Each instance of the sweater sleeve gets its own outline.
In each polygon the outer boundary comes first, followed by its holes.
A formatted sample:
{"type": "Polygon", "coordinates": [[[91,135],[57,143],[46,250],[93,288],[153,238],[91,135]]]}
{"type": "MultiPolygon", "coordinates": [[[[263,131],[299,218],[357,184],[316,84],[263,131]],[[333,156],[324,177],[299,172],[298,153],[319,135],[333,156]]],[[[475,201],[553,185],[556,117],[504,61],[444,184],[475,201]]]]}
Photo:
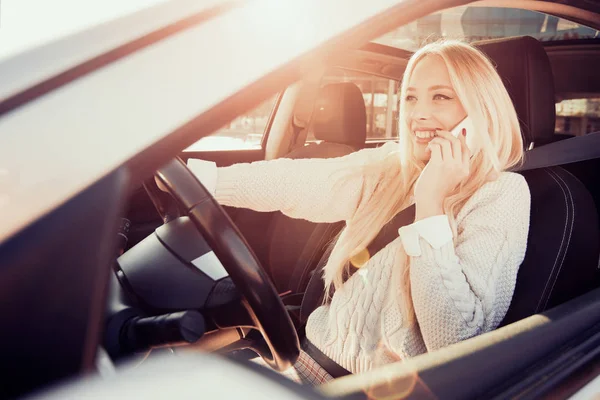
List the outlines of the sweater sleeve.
{"type": "MultiPolygon", "coordinates": [[[[528,186],[521,176],[513,174],[510,184],[504,184],[495,191],[488,191],[484,199],[472,199],[474,205],[458,223],[458,236],[454,242],[450,240],[445,243],[431,243],[421,236],[419,240],[420,251],[418,256],[411,256],[411,293],[418,323],[428,352],[494,329],[499,325],[509,307],[514,290],[518,268],[524,258],[529,224],[530,198],[528,186]]],[[[443,219],[439,219],[437,223],[444,224],[443,219]]]]}
{"type": "Polygon", "coordinates": [[[390,143],[379,148],[362,150],[343,157],[328,159],[291,159],[283,158],[274,160],[240,164],[219,168],[217,174],[215,197],[220,204],[236,207],[242,207],[264,212],[279,211],[290,217],[304,219],[314,222],[337,222],[351,219],[360,201],[365,185],[364,175],[359,167],[381,157],[393,148],[394,144],[390,143]]]}

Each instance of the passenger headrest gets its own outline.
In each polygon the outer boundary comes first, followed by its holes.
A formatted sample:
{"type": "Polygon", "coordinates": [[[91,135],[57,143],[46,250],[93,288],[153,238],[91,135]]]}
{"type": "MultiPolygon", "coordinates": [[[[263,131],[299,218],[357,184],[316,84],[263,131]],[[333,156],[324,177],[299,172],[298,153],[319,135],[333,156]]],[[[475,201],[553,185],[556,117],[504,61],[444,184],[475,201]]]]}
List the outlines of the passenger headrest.
{"type": "Polygon", "coordinates": [[[359,148],[363,148],[366,138],[366,110],[363,96],[361,91],[355,83],[346,82],[340,83],[327,84],[320,89],[314,107],[312,118],[312,128],[316,139],[335,143],[344,144],[359,148]]]}
{"type": "Polygon", "coordinates": [[[537,146],[551,141],[554,133],[555,121],[555,104],[553,75],[548,57],[541,43],[532,37],[523,37],[482,41],[473,43],[487,55],[495,65],[512,99],[519,118],[526,148],[533,142],[537,146]]]}

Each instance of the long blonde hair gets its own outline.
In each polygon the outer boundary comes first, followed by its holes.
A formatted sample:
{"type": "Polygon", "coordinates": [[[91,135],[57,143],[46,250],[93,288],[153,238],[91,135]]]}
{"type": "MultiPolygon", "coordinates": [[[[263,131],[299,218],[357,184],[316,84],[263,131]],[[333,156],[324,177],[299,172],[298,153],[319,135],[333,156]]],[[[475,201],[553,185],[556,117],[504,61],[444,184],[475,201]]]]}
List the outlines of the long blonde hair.
{"type": "MultiPolygon", "coordinates": [[[[348,180],[359,174],[364,177],[364,181],[377,182],[366,186],[354,215],[339,236],[323,271],[326,291],[325,300],[329,299],[332,288],[338,289],[349,275],[351,260],[362,254],[384,225],[399,212],[410,204],[414,185],[425,165],[414,157],[410,130],[404,113],[407,88],[416,65],[426,56],[439,56],[446,65],[452,85],[467,114],[471,117],[477,133],[477,148],[472,155],[470,175],[443,203],[444,212],[449,218],[455,239],[457,237],[456,216],[464,204],[482,185],[496,177],[499,172],[509,169],[522,161],[523,153],[523,144],[516,112],[508,93],[493,65],[481,51],[460,41],[447,40],[429,44],[420,49],[410,59],[404,74],[400,90],[399,125],[399,146],[398,150],[377,161],[348,172],[348,180]]],[[[394,270],[400,271],[400,282],[396,282],[402,297],[400,302],[406,321],[413,324],[415,317],[410,290],[410,260],[401,245],[398,265],[394,266],[394,270]]]]}

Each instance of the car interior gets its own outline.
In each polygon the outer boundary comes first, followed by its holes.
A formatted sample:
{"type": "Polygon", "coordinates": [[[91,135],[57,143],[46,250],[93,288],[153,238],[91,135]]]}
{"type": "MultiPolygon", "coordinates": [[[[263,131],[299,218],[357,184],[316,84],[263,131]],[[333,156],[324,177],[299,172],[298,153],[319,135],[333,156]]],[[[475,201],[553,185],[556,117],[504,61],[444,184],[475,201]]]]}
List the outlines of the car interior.
{"type": "MultiPolygon", "coordinates": [[[[595,184],[599,168],[597,159],[521,171],[530,186],[532,198],[532,212],[527,254],[520,270],[512,304],[501,326],[505,326],[533,315],[538,315],[596,289],[600,281],[598,263],[600,251],[599,222],[597,208],[600,197],[595,184]]],[[[597,96],[600,91],[600,78],[593,67],[600,57],[598,43],[583,46],[575,41],[546,46],[532,37],[521,37],[475,42],[495,64],[514,102],[523,131],[525,148],[535,157],[535,152],[550,144],[556,148],[553,152],[559,154],[566,143],[573,147],[581,139],[589,139],[599,133],[588,132],[585,137],[557,131],[556,103],[562,99],[597,96]],[[581,62],[576,65],[565,60],[574,56],[581,62]]],[[[311,309],[301,309],[307,284],[313,272],[323,265],[327,247],[342,228],[342,224],[316,224],[302,220],[294,220],[279,213],[259,213],[248,210],[229,210],[232,218],[248,240],[282,298],[300,331],[311,309]],[[257,226],[261,226],[262,235],[253,234],[257,226]]],[[[382,141],[366,141],[367,112],[361,91],[355,83],[339,81],[331,71],[324,71],[318,84],[308,80],[299,95],[291,118],[287,151],[280,150],[274,157],[303,158],[339,157],[362,148],[381,145],[382,141]]],[[[376,43],[369,43],[337,68],[365,73],[399,82],[410,52],[376,43]]],[[[190,152],[183,155],[184,159],[199,157],[216,161],[220,165],[226,165],[231,161],[221,158],[222,154],[206,152],[198,153],[190,152]]],[[[560,308],[553,310],[553,319],[563,318],[560,308]]],[[[583,308],[590,305],[580,300],[578,307],[583,308]]],[[[519,331],[518,324],[512,324],[511,329],[519,331]]],[[[433,380],[426,385],[430,389],[434,386],[433,380]]],[[[505,347],[511,347],[510,340],[506,340],[505,347]]],[[[589,144],[582,142],[579,146],[585,148],[589,144]]],[[[564,314],[572,315],[572,307],[564,314]]],[[[471,373],[473,369],[461,367],[471,373]]],[[[252,358],[252,351],[245,354],[252,358]]]]}
{"type": "MultiPolygon", "coordinates": [[[[542,168],[527,168],[529,154],[536,160],[536,153],[545,147],[554,149],[543,157],[547,160],[562,152],[565,145],[577,152],[590,145],[580,139],[590,139],[600,133],[590,132],[582,136],[556,132],[556,103],[561,99],[577,96],[596,96],[600,91],[600,79],[591,66],[597,63],[600,46],[587,44],[583,49],[576,43],[547,46],[529,36],[481,41],[475,44],[486,53],[496,66],[515,104],[528,152],[522,173],[529,184],[532,198],[532,210],[527,254],[519,273],[512,304],[501,326],[511,326],[503,343],[495,347],[510,348],[514,344],[508,339],[521,333],[527,317],[543,314],[552,309],[551,320],[573,316],[573,305],[568,302],[597,288],[600,281],[599,259],[600,251],[599,222],[597,208],[600,197],[595,184],[598,172],[598,159],[556,164],[542,168]],[[582,72],[574,72],[574,65],[564,60],[574,54],[587,61],[582,72]],[[554,307],[569,303],[568,311],[554,307]],[[587,80],[571,79],[572,76],[587,76],[587,80]]],[[[228,209],[229,213],[248,241],[275,286],[301,335],[303,324],[316,302],[303,296],[309,280],[323,263],[327,248],[341,228],[343,224],[316,224],[302,220],[294,220],[280,213],[258,213],[250,210],[228,209]],[[262,235],[255,235],[256,226],[261,226],[262,235]]],[[[287,153],[280,150],[274,157],[303,158],[339,157],[365,147],[379,146],[383,141],[366,141],[366,109],[361,91],[355,83],[328,79],[326,70],[318,84],[308,81],[298,97],[288,132],[291,136],[287,153]],[[314,141],[305,143],[310,136],[314,141]]],[[[410,52],[371,42],[359,50],[340,69],[362,72],[399,81],[410,52]]],[[[231,163],[224,154],[206,152],[182,154],[184,160],[196,157],[214,160],[221,166],[231,163]]],[[[597,301],[596,296],[578,299],[577,311],[597,301]]],[[[461,369],[473,373],[474,364],[466,357],[461,357],[461,369]]],[[[255,351],[237,352],[238,357],[256,357],[255,351]]],[[[527,346],[538,351],[549,344],[537,342],[538,346],[527,346]]],[[[436,386],[433,378],[427,382],[427,391],[436,386]]],[[[511,360],[506,367],[512,370],[515,362],[511,360]]],[[[421,381],[428,374],[418,371],[421,381]]],[[[546,329],[558,329],[556,324],[546,329]]],[[[235,335],[227,340],[239,340],[235,335]]]]}
{"type": "MultiPolygon", "coordinates": [[[[41,386],[83,370],[93,370],[97,353],[90,343],[100,343],[113,361],[152,358],[152,352],[216,352],[247,366],[247,361],[259,355],[276,367],[293,358],[308,315],[316,303],[314,293],[305,295],[310,281],[326,260],[327,250],[344,224],[318,224],[290,218],[279,212],[266,213],[225,207],[226,217],[209,208],[195,209],[197,197],[211,197],[195,185],[185,165],[190,159],[211,160],[221,166],[278,158],[334,158],[386,143],[394,120],[386,120],[387,133],[375,137],[374,93],[367,102],[366,84],[353,83],[352,77],[368,75],[373,89],[375,80],[392,91],[397,89],[411,51],[373,42],[355,50],[339,64],[314,72],[268,101],[272,104],[259,147],[254,149],[185,151],[156,174],[172,187],[167,194],[158,189],[152,176],[134,189],[123,184],[127,174],[120,169],[0,246],[0,260],[10,266],[0,284],[0,289],[21,305],[22,313],[10,317],[8,323],[44,327],[49,342],[29,338],[26,353],[18,346],[13,350],[36,378],[28,387],[41,386]],[[235,273],[222,269],[212,250],[232,244],[221,239],[222,232],[230,232],[245,250],[231,256],[230,263],[251,266],[255,287],[238,287],[235,273]],[[274,294],[280,298],[293,323],[293,331],[275,314],[261,315],[259,310],[274,294]],[[66,256],[59,249],[69,247],[82,230],[94,239],[66,256]],[[55,298],[56,312],[42,312],[32,301],[36,298],[55,298]],[[61,326],[61,306],[68,303],[79,323],[61,326]],[[97,313],[98,303],[107,301],[97,282],[108,279],[109,290],[107,315],[97,313]],[[50,259],[60,268],[44,275],[31,266],[50,259]],[[47,243],[37,253],[22,251],[32,239],[47,243]],[[103,203],[102,213],[89,211],[90,198],[103,203]],[[95,255],[85,270],[78,268],[77,259],[95,255]],[[97,247],[114,245],[116,231],[123,239],[116,251],[97,247]],[[71,226],[64,234],[53,234],[56,224],[71,226]],[[102,272],[106,264],[113,265],[113,274],[107,278],[102,272]],[[46,356],[42,363],[34,355],[42,351],[46,356]],[[275,292],[260,288],[273,285],[275,292]]],[[[565,128],[570,119],[556,114],[563,100],[600,98],[600,39],[543,42],[528,35],[474,42],[495,64],[513,100],[521,124],[526,152],[524,165],[515,170],[526,178],[531,194],[531,216],[527,252],[519,273],[511,306],[499,329],[434,352],[382,367],[371,373],[341,377],[318,388],[318,395],[346,398],[381,398],[394,393],[405,393],[407,398],[427,398],[442,395],[453,398],[500,398],[533,396],[557,388],[567,372],[580,371],[597,356],[600,338],[600,197],[600,157],[586,155],[600,140],[600,126],[593,121],[576,133],[565,128]]],[[[290,387],[296,386],[271,370],[259,373],[290,387]]],[[[11,339],[20,343],[26,328],[11,339]]],[[[23,387],[15,382],[14,394],[23,387]]],[[[317,392],[305,391],[305,399],[317,392]]]]}

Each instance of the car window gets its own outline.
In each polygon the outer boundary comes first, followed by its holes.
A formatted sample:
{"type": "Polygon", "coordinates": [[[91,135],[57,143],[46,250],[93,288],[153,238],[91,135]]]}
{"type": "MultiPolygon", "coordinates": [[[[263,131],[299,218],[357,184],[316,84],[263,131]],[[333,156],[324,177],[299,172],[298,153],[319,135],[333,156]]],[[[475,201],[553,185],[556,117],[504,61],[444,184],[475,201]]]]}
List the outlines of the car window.
{"type": "MultiPolygon", "coordinates": [[[[364,73],[335,68],[328,71],[323,77],[321,81],[322,86],[332,83],[343,82],[351,82],[357,85],[362,92],[365,103],[367,124],[367,141],[371,141],[388,140],[398,138],[397,119],[399,82],[395,80],[364,73]]],[[[316,141],[312,130],[310,130],[307,137],[307,142],[312,142],[316,141]]]]}
{"type": "Polygon", "coordinates": [[[253,110],[238,117],[211,135],[203,138],[190,146],[185,151],[214,151],[231,150],[260,149],[262,145],[262,140],[265,134],[270,116],[274,110],[278,95],[276,95],[261,104],[253,110]]]}
{"type": "Polygon", "coordinates": [[[600,132],[600,97],[592,98],[566,99],[556,104],[556,118],[555,133],[579,136],[594,132],[600,132]]]}
{"type": "Polygon", "coordinates": [[[425,43],[442,38],[455,38],[470,42],[480,40],[524,36],[531,36],[545,42],[552,42],[576,39],[581,40],[592,39],[600,37],[600,31],[557,17],[534,11],[512,8],[469,6],[462,6],[444,10],[427,16],[392,31],[373,41],[375,42],[412,51],[416,50],[425,43]]]}

